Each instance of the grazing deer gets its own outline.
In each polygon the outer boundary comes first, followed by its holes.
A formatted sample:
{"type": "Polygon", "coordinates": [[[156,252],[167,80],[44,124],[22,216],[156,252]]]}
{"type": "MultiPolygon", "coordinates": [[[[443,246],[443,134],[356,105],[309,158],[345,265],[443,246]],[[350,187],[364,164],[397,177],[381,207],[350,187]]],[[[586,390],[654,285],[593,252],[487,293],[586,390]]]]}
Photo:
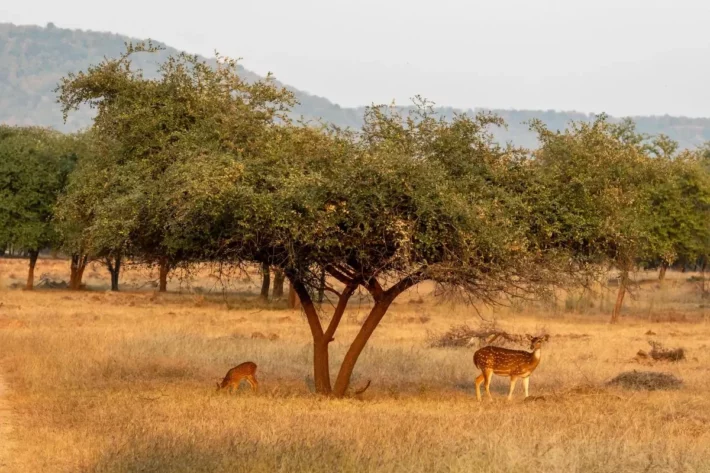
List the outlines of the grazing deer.
{"type": "Polygon", "coordinates": [[[526,399],[528,396],[529,378],[540,362],[542,343],[549,339],[549,335],[534,337],[527,334],[532,352],[520,350],[512,350],[500,347],[490,346],[483,347],[475,352],[473,359],[475,366],[483,372],[475,379],[476,393],[477,400],[481,401],[480,385],[485,381],[485,388],[489,398],[492,399],[489,388],[491,380],[493,374],[510,377],[510,384],[508,400],[512,400],[512,395],[518,378],[523,378],[523,382],[526,399]]]}
{"type": "Polygon", "coordinates": [[[252,362],[244,362],[233,368],[228,371],[221,384],[217,382],[217,392],[221,389],[228,388],[231,394],[234,388],[238,388],[242,379],[245,379],[250,385],[252,390],[257,391],[258,383],[255,377],[255,373],[257,368],[256,364],[252,362]]]}

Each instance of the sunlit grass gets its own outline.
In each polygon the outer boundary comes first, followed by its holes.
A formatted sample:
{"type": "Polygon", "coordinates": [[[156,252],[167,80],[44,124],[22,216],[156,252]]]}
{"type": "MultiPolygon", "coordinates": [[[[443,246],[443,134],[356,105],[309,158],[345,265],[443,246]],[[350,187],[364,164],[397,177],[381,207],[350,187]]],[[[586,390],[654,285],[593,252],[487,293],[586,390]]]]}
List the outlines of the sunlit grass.
{"type": "MultiPolygon", "coordinates": [[[[300,313],[206,290],[197,295],[173,281],[170,295],[155,295],[149,285],[133,292],[107,293],[107,275],[99,267],[87,273],[88,292],[1,290],[0,301],[0,367],[11,390],[7,399],[13,407],[14,441],[10,471],[104,472],[363,471],[545,472],[710,471],[710,328],[700,295],[686,274],[673,273],[662,289],[645,283],[628,305],[620,326],[607,325],[608,313],[599,294],[587,295],[584,311],[567,305],[568,295],[561,295],[556,307],[541,305],[483,310],[482,315],[513,333],[550,333],[540,366],[531,379],[531,394],[545,399],[523,403],[520,385],[513,402],[504,401],[508,380],[494,379],[494,402],[475,402],[473,348],[428,349],[426,337],[460,323],[479,324],[479,315],[472,308],[435,299],[426,285],[402,298],[374,334],[355,371],[356,388],[370,378],[373,384],[361,399],[325,400],[311,394],[311,348],[308,327],[300,313]],[[608,388],[605,383],[619,373],[636,369],[671,372],[685,382],[679,391],[642,392],[608,388]],[[247,360],[257,362],[260,392],[253,395],[245,384],[238,394],[216,393],[215,385],[230,367],[247,360]],[[641,365],[632,360],[638,349],[649,350],[648,339],[687,349],[687,362],[641,365]],[[685,323],[652,322],[669,314],[684,315],[685,323]],[[280,336],[274,341],[250,338],[254,331],[280,336]]],[[[350,308],[332,346],[333,372],[367,312],[365,299],[350,308]]],[[[25,261],[0,259],[0,283],[6,288],[24,280],[25,261]]],[[[66,279],[68,262],[41,260],[36,273],[66,279]]],[[[147,269],[127,272],[122,281],[139,287],[153,277],[147,269]]],[[[255,293],[258,279],[234,281],[232,289],[242,294],[255,293]]],[[[201,271],[191,285],[207,288],[215,281],[201,271]]]]}

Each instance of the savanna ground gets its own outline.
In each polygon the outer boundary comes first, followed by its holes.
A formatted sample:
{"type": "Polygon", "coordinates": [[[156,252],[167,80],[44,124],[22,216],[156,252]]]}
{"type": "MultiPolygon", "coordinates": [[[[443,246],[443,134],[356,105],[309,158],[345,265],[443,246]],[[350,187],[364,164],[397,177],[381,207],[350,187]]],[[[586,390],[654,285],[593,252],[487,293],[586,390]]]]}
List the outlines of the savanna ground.
{"type": "MultiPolygon", "coordinates": [[[[310,334],[304,316],[277,303],[270,307],[256,301],[258,277],[233,279],[225,296],[218,282],[203,270],[187,285],[173,280],[166,295],[156,294],[148,282],[157,276],[146,269],[129,269],[121,276],[123,293],[108,293],[108,273],[100,267],[86,269],[86,291],[42,290],[27,292],[12,287],[25,282],[26,260],[0,259],[0,371],[7,386],[4,402],[10,407],[12,430],[0,440],[0,470],[11,472],[297,472],[370,471],[533,472],[710,471],[710,318],[692,274],[671,273],[660,288],[651,273],[637,275],[648,280],[626,304],[623,320],[617,327],[607,324],[615,293],[561,296],[557,303],[482,310],[480,316],[470,307],[433,295],[430,285],[416,288],[399,299],[376,332],[358,363],[353,384],[357,388],[370,378],[373,384],[360,398],[324,399],[312,394],[310,334]],[[543,349],[541,364],[531,379],[531,394],[545,399],[523,402],[520,382],[514,401],[506,403],[507,379],[495,378],[492,401],[476,402],[474,392],[473,348],[428,348],[429,337],[456,324],[480,325],[482,317],[513,333],[549,333],[552,339],[543,349]],[[670,372],[683,380],[681,389],[648,391],[611,387],[605,384],[619,373],[632,370],[670,372]],[[230,367],[249,359],[257,363],[260,392],[252,395],[245,384],[233,395],[215,392],[215,385],[230,367]],[[649,350],[648,340],[686,349],[686,361],[641,363],[633,360],[638,349],[649,350]],[[277,340],[250,338],[254,332],[279,335],[277,340]]],[[[367,312],[367,299],[354,300],[333,342],[331,361],[334,369],[367,312]]],[[[35,274],[68,280],[68,261],[41,259],[35,274]]]]}

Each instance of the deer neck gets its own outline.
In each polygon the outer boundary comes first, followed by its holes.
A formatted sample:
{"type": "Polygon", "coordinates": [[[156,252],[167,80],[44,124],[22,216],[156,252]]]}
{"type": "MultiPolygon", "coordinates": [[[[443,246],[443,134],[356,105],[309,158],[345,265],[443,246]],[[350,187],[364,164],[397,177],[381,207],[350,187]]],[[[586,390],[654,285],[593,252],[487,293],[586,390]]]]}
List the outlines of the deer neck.
{"type": "Polygon", "coordinates": [[[538,363],[539,363],[541,356],[541,349],[539,348],[537,348],[531,353],[533,361],[537,364],[538,363]]]}

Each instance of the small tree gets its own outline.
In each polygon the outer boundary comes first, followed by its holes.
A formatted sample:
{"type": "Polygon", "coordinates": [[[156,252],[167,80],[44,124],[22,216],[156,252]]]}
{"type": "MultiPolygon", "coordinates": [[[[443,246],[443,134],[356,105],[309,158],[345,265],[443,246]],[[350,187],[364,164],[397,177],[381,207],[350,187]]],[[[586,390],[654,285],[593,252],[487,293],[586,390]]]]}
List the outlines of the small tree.
{"type": "Polygon", "coordinates": [[[235,156],[252,152],[261,135],[278,118],[285,119],[284,112],[293,99],[291,93],[274,85],[271,79],[249,83],[238,77],[236,61],[219,57],[217,68],[212,68],[195,56],[180,54],[170,57],[160,66],[158,79],[146,79],[141,72],[132,70],[131,58],[134,54],[154,52],[159,49],[149,44],[127,45],[127,53],[116,59],[109,59],[87,70],[63,78],[57,90],[65,115],[85,103],[97,109],[93,130],[98,140],[111,144],[112,151],[103,155],[103,167],[111,171],[110,182],[116,182],[125,197],[117,200],[103,198],[98,201],[96,215],[113,213],[126,218],[95,219],[94,233],[114,233],[126,242],[120,255],[159,267],[159,291],[165,291],[169,272],[180,262],[190,258],[191,253],[200,251],[198,234],[192,230],[201,223],[181,227],[171,224],[173,191],[188,191],[169,187],[192,173],[205,179],[215,167],[213,161],[230,161],[227,166],[233,168],[235,156]]]}
{"type": "Polygon", "coordinates": [[[649,205],[648,192],[651,180],[659,176],[653,173],[644,143],[644,137],[635,133],[632,122],[627,121],[619,125],[610,124],[604,115],[590,123],[571,123],[567,131],[551,132],[539,122],[533,122],[533,128],[538,132],[541,146],[536,155],[535,163],[539,178],[533,192],[529,194],[538,210],[535,225],[545,229],[544,233],[550,244],[567,248],[577,260],[592,267],[602,267],[609,263],[619,270],[619,288],[611,319],[613,323],[618,321],[622,305],[630,283],[629,273],[646,252],[649,239],[648,228],[649,205]]]}
{"type": "Polygon", "coordinates": [[[23,128],[0,126],[0,242],[27,251],[30,261],[26,289],[33,289],[35,265],[41,250],[55,245],[57,240],[52,224],[52,218],[55,204],[65,185],[76,158],[72,145],[73,139],[49,130],[37,128],[23,128]]]}
{"type": "Polygon", "coordinates": [[[137,197],[129,192],[139,177],[131,173],[119,173],[113,164],[112,149],[109,142],[98,139],[95,132],[89,131],[76,138],[82,148],[76,167],[70,176],[66,191],[59,199],[56,207],[54,223],[61,238],[62,247],[71,257],[70,289],[77,290],[81,288],[83,273],[88,263],[93,260],[101,261],[109,269],[112,290],[118,290],[118,281],[122,258],[128,244],[125,229],[134,224],[137,197]]]}
{"type": "Polygon", "coordinates": [[[649,182],[649,209],[645,220],[648,227],[648,236],[647,253],[643,261],[648,266],[660,266],[659,280],[663,281],[667,268],[677,261],[684,265],[694,265],[708,253],[710,238],[710,174],[703,166],[700,158],[697,153],[685,151],[677,155],[665,156],[654,159],[654,174],[659,177],[649,182]]]}

